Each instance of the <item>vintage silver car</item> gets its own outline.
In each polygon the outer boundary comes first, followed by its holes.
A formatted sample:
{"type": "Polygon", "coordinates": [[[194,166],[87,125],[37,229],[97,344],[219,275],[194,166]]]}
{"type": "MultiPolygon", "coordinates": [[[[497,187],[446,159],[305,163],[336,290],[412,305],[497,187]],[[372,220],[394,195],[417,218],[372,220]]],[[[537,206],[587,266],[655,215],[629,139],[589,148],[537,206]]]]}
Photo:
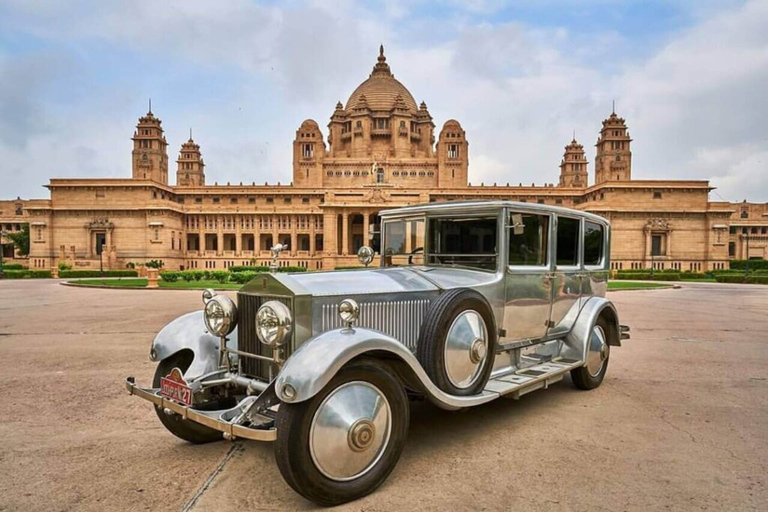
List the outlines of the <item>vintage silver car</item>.
{"type": "MultiPolygon", "coordinates": [[[[409,400],[425,398],[448,411],[477,406],[504,396],[514,398],[561,380],[569,371],[576,388],[594,389],[604,380],[611,348],[629,336],[627,327],[620,325],[616,308],[605,297],[609,265],[610,227],[605,218],[559,207],[505,201],[428,204],[381,212],[380,268],[310,273],[271,273],[258,276],[237,292],[237,302],[208,290],[203,293],[204,309],[186,314],[164,327],[151,344],[150,359],[158,363],[152,388],[140,388],[130,376],[125,383],[129,392],[153,403],[160,421],[172,434],[193,443],[240,438],[274,442],[276,462],[287,483],[304,497],[323,505],[341,504],[373,492],[387,477],[400,458],[409,424],[409,400]]],[[[373,250],[363,246],[358,255],[366,266],[374,257],[373,250]]]]}

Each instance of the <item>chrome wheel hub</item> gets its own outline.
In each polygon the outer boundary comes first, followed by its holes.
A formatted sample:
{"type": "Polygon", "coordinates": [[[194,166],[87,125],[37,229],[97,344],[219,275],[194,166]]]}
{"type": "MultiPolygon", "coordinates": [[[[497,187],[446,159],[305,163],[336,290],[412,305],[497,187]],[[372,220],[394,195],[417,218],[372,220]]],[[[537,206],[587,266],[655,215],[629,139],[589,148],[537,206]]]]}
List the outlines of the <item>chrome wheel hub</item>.
{"type": "Polygon", "coordinates": [[[446,374],[451,383],[458,388],[464,389],[473,385],[479,377],[488,352],[488,336],[484,320],[476,310],[466,310],[456,317],[450,327],[446,338],[444,355],[446,374]]]}
{"type": "Polygon", "coordinates": [[[587,356],[587,370],[592,377],[598,376],[602,370],[605,363],[609,356],[609,347],[605,333],[600,325],[596,325],[593,329],[589,339],[589,344],[587,356]]]}
{"type": "Polygon", "coordinates": [[[390,441],[392,424],[391,409],[385,395],[373,384],[363,381],[354,381],[343,384],[331,392],[320,405],[315,413],[310,427],[309,440],[310,455],[316,467],[324,476],[336,481],[345,481],[357,478],[368,472],[379,460],[385,451],[390,441]]]}

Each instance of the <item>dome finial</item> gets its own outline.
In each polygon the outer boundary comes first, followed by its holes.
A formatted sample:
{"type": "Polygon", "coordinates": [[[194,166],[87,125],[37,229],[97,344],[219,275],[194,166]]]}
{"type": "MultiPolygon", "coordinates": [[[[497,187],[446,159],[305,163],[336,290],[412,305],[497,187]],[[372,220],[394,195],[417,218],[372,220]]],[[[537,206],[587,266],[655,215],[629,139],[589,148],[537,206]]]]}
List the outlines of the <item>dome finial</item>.
{"type": "Polygon", "coordinates": [[[386,58],[384,54],[384,48],[382,43],[380,46],[380,50],[378,58],[379,63],[380,62],[385,62],[386,60],[386,58]]]}

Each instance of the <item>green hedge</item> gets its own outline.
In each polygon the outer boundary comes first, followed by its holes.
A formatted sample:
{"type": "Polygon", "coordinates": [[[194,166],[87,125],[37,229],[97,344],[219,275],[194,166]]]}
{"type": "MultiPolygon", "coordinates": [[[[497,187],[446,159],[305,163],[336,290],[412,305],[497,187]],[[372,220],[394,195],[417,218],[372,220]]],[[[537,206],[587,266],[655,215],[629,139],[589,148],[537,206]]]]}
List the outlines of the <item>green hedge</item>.
{"type": "Polygon", "coordinates": [[[716,275],[715,278],[717,282],[724,283],[735,283],[758,284],[768,284],[768,275],[751,275],[747,277],[743,275],[716,275]]]}
{"type": "Polygon", "coordinates": [[[4,266],[4,274],[5,278],[10,279],[17,279],[40,278],[52,278],[51,270],[5,270],[4,266]]]}
{"type": "Polygon", "coordinates": [[[2,267],[4,271],[13,270],[25,270],[27,269],[24,265],[20,264],[4,264],[2,267]]]}
{"type": "Polygon", "coordinates": [[[287,267],[282,267],[278,268],[278,272],[284,273],[291,272],[306,272],[308,268],[297,266],[285,266],[287,267]]]}
{"type": "Polygon", "coordinates": [[[180,278],[181,272],[179,271],[162,271],[164,272],[160,272],[160,276],[163,281],[172,282],[176,282],[180,278]]]}
{"type": "Polygon", "coordinates": [[[230,281],[240,284],[245,284],[249,282],[253,279],[259,274],[264,272],[242,271],[238,271],[240,272],[235,272],[230,275],[230,281]]]}
{"type": "Polygon", "coordinates": [[[680,273],[676,271],[675,272],[665,271],[666,272],[658,271],[654,271],[652,275],[650,271],[620,271],[615,273],[615,279],[624,280],[646,280],[669,281],[680,281],[681,277],[680,273]]]}
{"type": "Polygon", "coordinates": [[[743,270],[749,267],[750,271],[755,270],[768,270],[768,260],[734,260],[730,262],[730,268],[743,270]]]}
{"type": "Polygon", "coordinates": [[[59,278],[77,278],[100,277],[104,276],[105,277],[137,277],[139,273],[135,270],[104,270],[103,273],[98,270],[63,270],[59,272],[59,278]]]}
{"type": "Polygon", "coordinates": [[[227,269],[232,273],[243,272],[269,272],[269,266],[231,266],[227,269]]]}

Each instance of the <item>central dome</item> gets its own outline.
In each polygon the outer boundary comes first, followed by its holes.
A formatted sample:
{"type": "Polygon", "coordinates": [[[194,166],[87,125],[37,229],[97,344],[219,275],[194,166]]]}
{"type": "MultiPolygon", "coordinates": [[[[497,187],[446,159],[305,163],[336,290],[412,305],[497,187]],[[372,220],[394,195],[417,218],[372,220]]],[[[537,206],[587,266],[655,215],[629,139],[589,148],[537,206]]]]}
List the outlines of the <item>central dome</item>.
{"type": "Polygon", "coordinates": [[[418,109],[414,98],[405,86],[393,77],[384,55],[383,46],[381,46],[378,61],[368,79],[358,86],[348,99],[346,109],[348,113],[355,108],[362,105],[363,97],[369,108],[374,111],[391,111],[399,96],[411,114],[416,114],[418,109]]]}

